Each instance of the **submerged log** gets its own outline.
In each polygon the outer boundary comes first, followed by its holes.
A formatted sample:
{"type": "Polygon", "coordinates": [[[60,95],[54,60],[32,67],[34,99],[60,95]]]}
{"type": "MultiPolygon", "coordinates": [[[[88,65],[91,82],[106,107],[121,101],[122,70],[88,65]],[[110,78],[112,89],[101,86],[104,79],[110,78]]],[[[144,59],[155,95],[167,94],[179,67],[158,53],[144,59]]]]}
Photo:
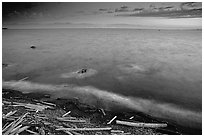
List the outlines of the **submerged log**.
{"type": "Polygon", "coordinates": [[[116,124],[124,125],[129,126],[140,127],[155,128],[163,127],[167,127],[167,124],[161,123],[136,123],[124,121],[116,120],[116,124]]]}

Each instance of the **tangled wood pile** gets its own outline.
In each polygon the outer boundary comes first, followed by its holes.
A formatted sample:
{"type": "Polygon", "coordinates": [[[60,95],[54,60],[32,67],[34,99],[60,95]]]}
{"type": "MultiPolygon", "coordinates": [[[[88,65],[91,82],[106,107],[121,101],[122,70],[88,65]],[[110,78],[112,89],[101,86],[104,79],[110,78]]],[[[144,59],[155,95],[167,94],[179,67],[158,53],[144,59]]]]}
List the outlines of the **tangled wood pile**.
{"type": "Polygon", "coordinates": [[[4,90],[2,105],[2,135],[31,135],[29,134],[37,135],[123,135],[144,134],[149,135],[158,134],[162,133],[155,131],[160,128],[164,131],[166,131],[167,124],[163,123],[156,123],[142,122],[136,121],[142,118],[136,115],[128,114],[125,116],[107,111],[101,108],[98,109],[86,106],[82,104],[78,103],[73,100],[64,104],[63,100],[54,101],[50,102],[43,100],[34,98],[30,98],[26,96],[20,96],[22,95],[14,96],[13,93],[11,93],[15,91],[4,90]],[[63,107],[66,106],[66,108],[63,107]]]}
{"type": "MultiPolygon", "coordinates": [[[[11,102],[4,100],[2,104],[4,108],[5,109],[12,106],[12,110],[2,116],[3,122],[4,124],[2,129],[2,133],[3,135],[7,135],[30,134],[39,135],[54,134],[49,131],[46,129],[51,129],[55,132],[58,132],[58,134],[62,134],[64,133],[70,135],[90,134],[99,134],[126,135],[131,134],[130,132],[126,132],[122,130],[116,129],[115,129],[111,126],[111,122],[116,121],[116,124],[132,126],[137,126],[136,123],[130,123],[123,121],[116,120],[118,116],[115,116],[107,122],[105,126],[103,127],[98,127],[90,122],[90,120],[85,118],[80,118],[74,117],[70,115],[71,111],[69,111],[64,114],[60,116],[54,116],[54,117],[47,114],[46,115],[46,111],[52,110],[56,108],[56,105],[48,102],[40,101],[36,102],[35,104],[19,102],[13,101],[11,102]],[[21,111],[24,113],[19,116],[19,114],[22,112],[21,111]],[[86,132],[88,133],[83,133],[86,132]]],[[[154,124],[151,124],[151,127],[154,128],[154,124]]],[[[103,114],[105,114],[105,111],[103,110],[103,114]]],[[[155,124],[158,128],[158,123],[157,125],[155,124]]],[[[142,125],[145,127],[145,124],[142,125]]]]}
{"type": "Polygon", "coordinates": [[[15,108],[17,109],[13,111],[11,111],[5,114],[3,114],[2,118],[5,124],[3,125],[2,134],[5,135],[11,135],[26,134],[43,135],[47,134],[46,130],[46,127],[51,128],[55,127],[54,128],[55,131],[61,131],[67,134],[72,135],[80,135],[79,131],[90,131],[94,132],[101,131],[109,131],[113,128],[109,127],[105,127],[101,128],[101,127],[96,128],[90,127],[91,123],[88,119],[83,119],[75,117],[70,116],[71,111],[69,111],[60,117],[56,116],[56,117],[50,119],[45,113],[40,113],[48,109],[54,109],[55,105],[55,104],[50,103],[46,102],[42,102],[34,104],[26,103],[3,101],[3,103],[2,103],[4,107],[10,107],[15,108]],[[19,111],[16,107],[22,107],[24,108],[26,112],[20,116],[14,115],[19,111]],[[83,122],[83,126],[88,126],[82,128],[77,126],[80,124],[81,126],[83,122]],[[49,120],[55,120],[55,122],[51,121],[49,120]]]}

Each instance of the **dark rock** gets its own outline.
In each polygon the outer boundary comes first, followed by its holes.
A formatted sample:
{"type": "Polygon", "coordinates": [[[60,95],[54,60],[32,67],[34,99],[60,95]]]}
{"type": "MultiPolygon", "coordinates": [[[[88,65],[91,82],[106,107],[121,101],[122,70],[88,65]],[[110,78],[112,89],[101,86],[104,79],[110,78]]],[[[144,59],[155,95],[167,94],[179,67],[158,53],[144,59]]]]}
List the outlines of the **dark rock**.
{"type": "Polygon", "coordinates": [[[35,49],[36,47],[35,46],[31,46],[30,48],[35,49]]]}
{"type": "Polygon", "coordinates": [[[80,73],[86,73],[87,71],[87,69],[83,69],[85,68],[81,69],[81,70],[77,72],[80,73]]]}

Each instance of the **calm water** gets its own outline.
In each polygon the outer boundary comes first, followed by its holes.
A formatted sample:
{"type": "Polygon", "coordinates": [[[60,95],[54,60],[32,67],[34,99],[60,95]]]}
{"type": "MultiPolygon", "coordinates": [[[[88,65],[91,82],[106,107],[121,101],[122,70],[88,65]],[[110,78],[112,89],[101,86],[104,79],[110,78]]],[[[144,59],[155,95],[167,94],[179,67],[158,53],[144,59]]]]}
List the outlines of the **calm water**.
{"type": "Polygon", "coordinates": [[[202,31],[197,30],[147,30],[125,29],[106,29],[90,28],[84,29],[79,28],[75,29],[41,29],[27,30],[3,30],[2,40],[3,42],[2,47],[3,51],[2,56],[3,62],[12,65],[3,69],[3,81],[16,80],[29,76],[29,81],[46,84],[62,84],[66,83],[81,86],[92,86],[98,89],[123,95],[129,97],[139,97],[144,99],[155,100],[156,102],[173,104],[179,108],[190,110],[201,113],[202,106],[202,31]],[[97,70],[97,74],[83,79],[67,78],[60,78],[61,74],[74,71],[81,68],[91,68],[97,70]],[[35,45],[37,49],[30,49],[30,45],[35,45]]]}

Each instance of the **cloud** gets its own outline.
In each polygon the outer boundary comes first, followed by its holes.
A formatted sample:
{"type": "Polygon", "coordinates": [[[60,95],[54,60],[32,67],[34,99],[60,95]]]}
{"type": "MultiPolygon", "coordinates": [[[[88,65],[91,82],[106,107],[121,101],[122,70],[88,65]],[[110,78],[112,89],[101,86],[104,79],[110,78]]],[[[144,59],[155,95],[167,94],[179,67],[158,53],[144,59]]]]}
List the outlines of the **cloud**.
{"type": "Polygon", "coordinates": [[[131,11],[128,6],[122,5],[124,6],[119,7],[121,8],[117,8],[116,7],[115,12],[127,12],[131,11]]]}
{"type": "Polygon", "coordinates": [[[143,11],[145,9],[143,8],[134,8],[133,11],[143,11]]]}
{"type": "Polygon", "coordinates": [[[104,8],[100,8],[99,11],[107,11],[109,9],[104,8]]]}
{"type": "Polygon", "coordinates": [[[184,2],[186,3],[181,3],[180,7],[182,11],[183,10],[189,10],[198,9],[202,9],[202,3],[198,2],[184,2]]]}

